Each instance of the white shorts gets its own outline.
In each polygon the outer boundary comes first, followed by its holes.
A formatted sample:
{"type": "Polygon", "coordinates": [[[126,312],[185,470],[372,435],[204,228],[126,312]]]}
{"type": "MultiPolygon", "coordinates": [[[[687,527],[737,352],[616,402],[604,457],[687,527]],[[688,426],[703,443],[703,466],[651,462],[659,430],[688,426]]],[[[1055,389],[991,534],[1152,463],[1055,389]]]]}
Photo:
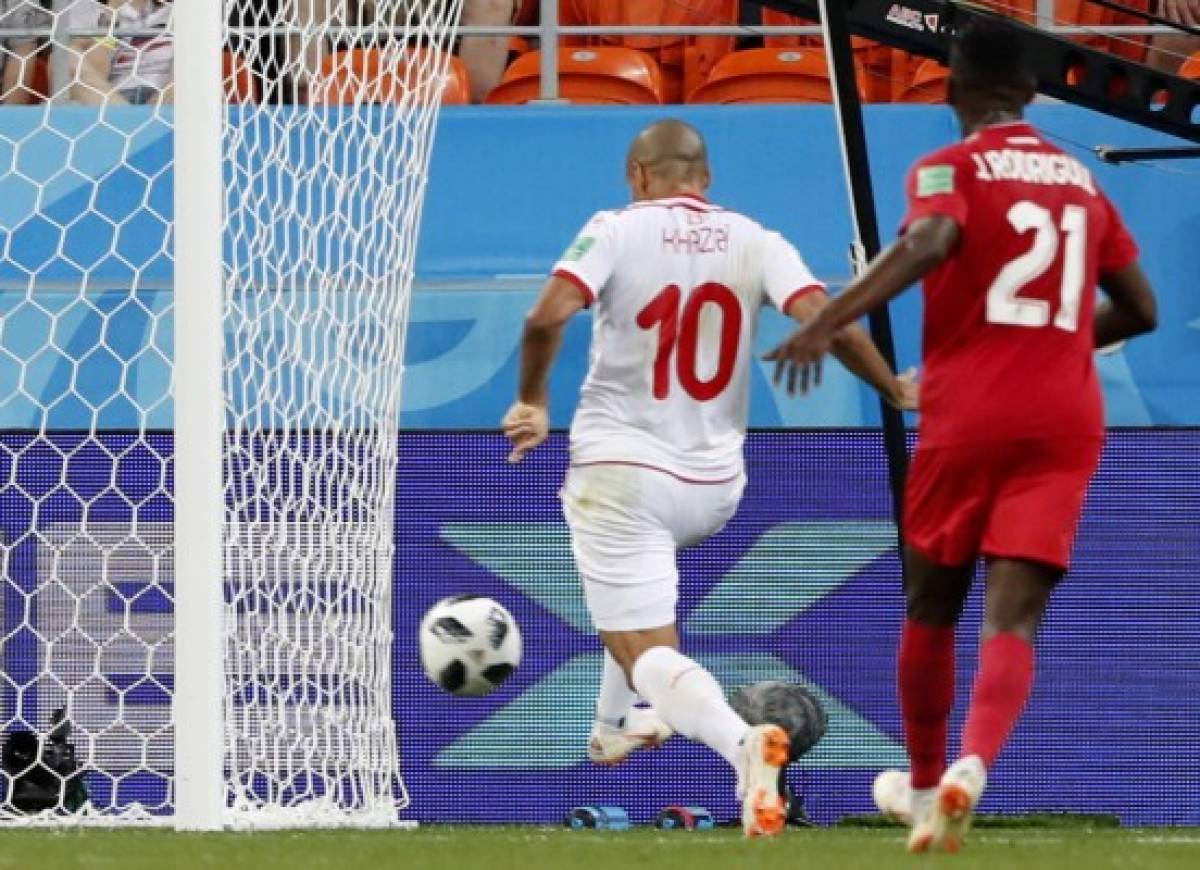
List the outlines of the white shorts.
{"type": "Polygon", "coordinates": [[[585,598],[595,627],[603,631],[630,631],[666,626],[675,623],[678,592],[677,549],[696,544],[719,531],[736,511],[746,482],[743,474],[727,482],[702,483],[688,482],[666,472],[635,465],[601,463],[571,467],[560,496],[571,534],[573,554],[584,584],[585,598]]]}

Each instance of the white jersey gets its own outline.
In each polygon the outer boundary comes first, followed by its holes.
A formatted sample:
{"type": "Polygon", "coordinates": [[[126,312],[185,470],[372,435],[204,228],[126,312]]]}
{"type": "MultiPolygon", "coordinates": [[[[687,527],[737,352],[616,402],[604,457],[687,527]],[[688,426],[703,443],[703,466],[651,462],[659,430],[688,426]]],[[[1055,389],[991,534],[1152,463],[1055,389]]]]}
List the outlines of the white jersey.
{"type": "Polygon", "coordinates": [[[553,273],[573,282],[595,307],[590,365],[571,429],[571,464],[623,463],[653,467],[686,480],[709,482],[733,479],[743,473],[742,451],[748,408],[752,342],[760,309],[767,300],[785,312],[793,297],[822,288],[791,244],[747,217],[690,196],[634,203],[626,209],[596,213],[557,264],[553,273]]]}

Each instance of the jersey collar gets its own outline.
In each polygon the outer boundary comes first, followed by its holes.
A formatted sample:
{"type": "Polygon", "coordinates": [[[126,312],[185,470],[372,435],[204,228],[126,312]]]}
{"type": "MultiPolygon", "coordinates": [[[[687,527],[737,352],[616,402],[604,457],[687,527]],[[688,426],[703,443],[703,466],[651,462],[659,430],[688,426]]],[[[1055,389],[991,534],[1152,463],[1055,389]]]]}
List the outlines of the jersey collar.
{"type": "Polygon", "coordinates": [[[652,201],[661,205],[680,205],[694,209],[700,208],[707,211],[716,207],[706,198],[702,195],[689,193],[684,193],[652,201]]]}
{"type": "Polygon", "coordinates": [[[1028,120],[1024,119],[1002,122],[995,123],[979,129],[969,137],[969,140],[974,140],[982,136],[997,133],[1009,134],[1014,133],[1034,133],[1036,132],[1028,120]]]}

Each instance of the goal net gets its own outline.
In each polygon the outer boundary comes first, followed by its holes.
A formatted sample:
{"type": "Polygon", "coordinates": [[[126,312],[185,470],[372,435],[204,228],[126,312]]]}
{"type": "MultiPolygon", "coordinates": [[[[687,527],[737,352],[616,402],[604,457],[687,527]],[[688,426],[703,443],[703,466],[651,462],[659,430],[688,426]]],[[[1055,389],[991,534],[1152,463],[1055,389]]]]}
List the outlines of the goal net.
{"type": "Polygon", "coordinates": [[[0,14],[5,59],[21,69],[20,88],[49,91],[44,104],[0,112],[0,631],[0,709],[4,738],[1,817],[12,822],[175,821],[180,765],[197,754],[217,772],[219,823],[229,826],[388,825],[408,801],[400,775],[392,690],[393,509],[404,333],[431,142],[443,89],[452,85],[451,48],[463,0],[223,0],[224,21],[208,52],[190,50],[184,2],[58,0],[19,19],[0,14]],[[221,541],[211,581],[216,613],[206,643],[220,661],[216,748],[189,741],[181,699],[204,694],[178,667],[181,650],[206,623],[175,605],[188,554],[176,509],[217,518],[221,541]],[[177,311],[185,287],[211,286],[220,384],[211,397],[182,394],[176,358],[177,337],[195,342],[204,325],[177,311]],[[225,102],[212,178],[180,177],[174,162],[203,122],[174,135],[196,103],[187,98],[222,77],[225,102]],[[204,460],[175,430],[178,408],[212,398],[219,424],[188,443],[219,442],[220,485],[198,503],[179,504],[175,482],[204,460]],[[183,191],[217,190],[211,264],[183,275],[176,255],[181,233],[207,205],[183,191]]]}

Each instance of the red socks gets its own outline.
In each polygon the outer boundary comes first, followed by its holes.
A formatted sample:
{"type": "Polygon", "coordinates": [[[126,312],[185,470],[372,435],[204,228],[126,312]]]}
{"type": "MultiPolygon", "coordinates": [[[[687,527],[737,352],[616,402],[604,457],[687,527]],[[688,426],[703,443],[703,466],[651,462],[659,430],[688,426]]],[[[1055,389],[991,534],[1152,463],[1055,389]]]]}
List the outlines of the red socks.
{"type": "Polygon", "coordinates": [[[947,722],[954,698],[954,628],[928,625],[907,619],[902,632],[898,657],[898,683],[906,744],[910,760],[911,785],[915,789],[933,788],[937,785],[945,769],[947,722]]]}
{"type": "MultiPolygon", "coordinates": [[[[947,724],[954,697],[954,628],[927,625],[908,619],[903,626],[898,657],[898,681],[905,736],[910,762],[911,785],[916,790],[936,787],[945,769],[947,724]]],[[[1034,678],[1034,649],[1028,642],[1014,634],[997,634],[982,643],[973,694],[963,734],[961,757],[977,755],[990,767],[1010,735],[1028,699],[1034,678]]]]}
{"type": "Polygon", "coordinates": [[[982,643],[980,650],[979,664],[962,743],[961,756],[979,755],[990,768],[1012,731],[1029,697],[1034,675],[1034,650],[1028,642],[1013,634],[997,634],[982,643]]]}

